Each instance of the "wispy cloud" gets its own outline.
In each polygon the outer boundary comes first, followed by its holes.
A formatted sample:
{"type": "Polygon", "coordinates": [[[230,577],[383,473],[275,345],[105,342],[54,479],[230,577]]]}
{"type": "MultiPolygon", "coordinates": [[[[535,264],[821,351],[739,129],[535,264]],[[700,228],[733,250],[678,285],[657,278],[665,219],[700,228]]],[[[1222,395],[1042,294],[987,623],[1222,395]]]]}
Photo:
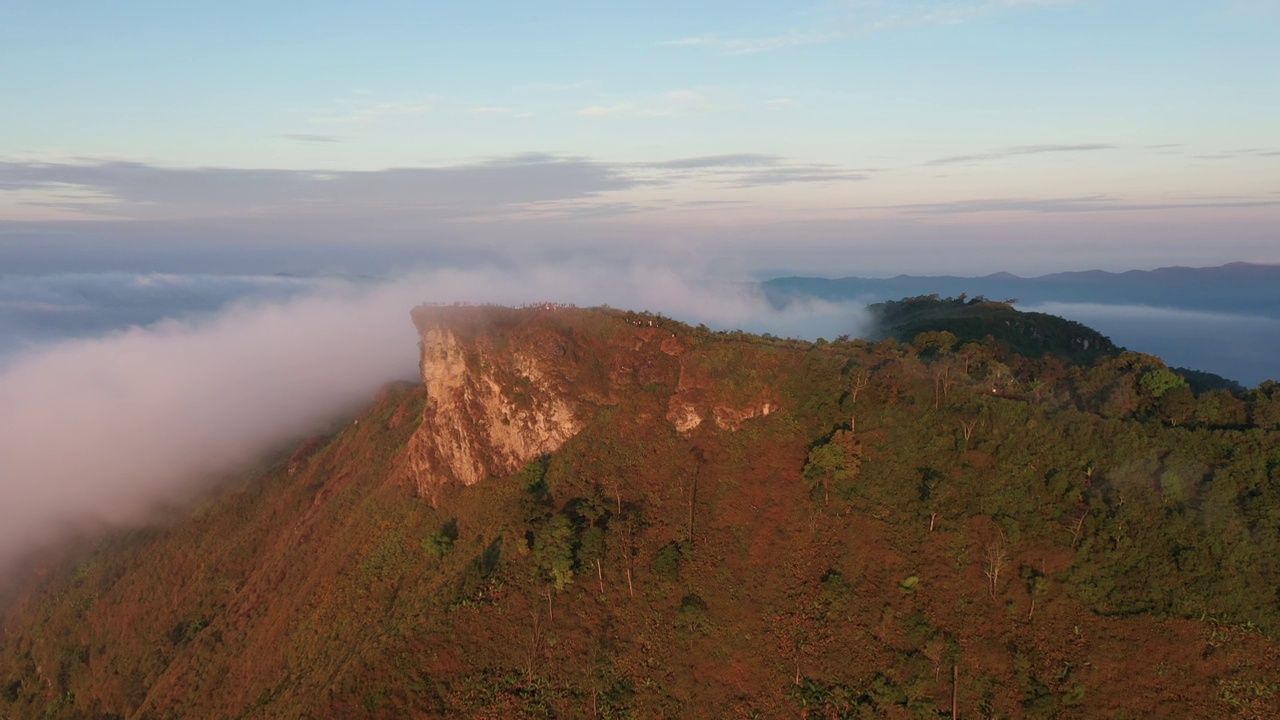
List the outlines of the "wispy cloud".
{"type": "Polygon", "coordinates": [[[1191,157],[1200,160],[1223,160],[1253,157],[1273,157],[1280,156],[1280,150],[1268,148],[1244,148],[1242,149],[1230,150],[1212,153],[1199,154],[1191,157]]]}
{"type": "Polygon", "coordinates": [[[426,100],[373,101],[363,93],[353,97],[343,98],[334,102],[332,108],[311,118],[311,122],[323,125],[343,125],[365,130],[374,125],[396,117],[410,117],[424,115],[432,111],[432,104],[426,100]]]}
{"type": "Polygon", "coordinates": [[[693,200],[675,203],[682,207],[710,207],[733,206],[748,204],[748,201],[728,200],[693,200]]]}
{"type": "Polygon", "coordinates": [[[736,187],[753,187],[757,186],[802,183],[820,183],[862,181],[870,178],[870,174],[848,171],[825,165],[811,165],[807,166],[781,167],[742,174],[729,183],[736,187]]]}
{"type": "Polygon", "coordinates": [[[666,93],[661,97],[662,105],[672,114],[705,114],[727,110],[740,109],[742,105],[724,99],[712,97],[705,93],[691,90],[679,90],[666,93]]]}
{"type": "Polygon", "coordinates": [[[727,55],[744,55],[826,43],[878,32],[924,26],[953,25],[1011,12],[1075,4],[1078,0],[847,0],[843,2],[828,3],[811,12],[823,17],[822,25],[809,28],[793,28],[783,33],[751,37],[709,33],[659,42],[664,46],[701,48],[727,55]]]}
{"type": "Polygon", "coordinates": [[[528,154],[467,164],[433,168],[398,168],[376,171],[295,170],[239,168],[171,168],[136,162],[74,163],[29,163],[0,161],[0,190],[41,191],[51,198],[72,189],[83,194],[78,209],[100,215],[137,219],[218,216],[271,216],[326,215],[349,213],[406,213],[439,218],[487,212],[497,208],[531,202],[593,197],[602,192],[632,187],[638,183],[621,168],[590,160],[541,154],[528,154]]]}
{"type": "Polygon", "coordinates": [[[578,115],[582,117],[597,118],[613,116],[621,116],[641,114],[634,105],[627,103],[618,103],[610,105],[592,105],[578,111],[578,115]]]}
{"type": "Polygon", "coordinates": [[[662,42],[661,45],[705,48],[728,55],[745,55],[793,47],[826,43],[840,38],[842,33],[814,30],[792,30],[785,33],[770,36],[751,38],[727,38],[714,34],[688,37],[662,42]]]}
{"type": "Polygon", "coordinates": [[[521,111],[511,108],[494,108],[494,106],[484,106],[484,108],[472,108],[466,112],[475,115],[481,115],[481,117],[498,118],[533,118],[535,114],[528,110],[521,111]]]}
{"type": "Polygon", "coordinates": [[[338,143],[344,140],[341,136],[320,134],[302,133],[281,134],[281,138],[304,143],[319,144],[338,143]]]}
{"type": "Polygon", "coordinates": [[[667,169],[695,169],[737,167],[748,167],[776,165],[783,161],[782,157],[776,155],[747,153],[717,155],[693,157],[648,163],[648,167],[667,169]]]}
{"type": "Polygon", "coordinates": [[[590,220],[614,218],[646,211],[654,208],[635,203],[623,201],[611,202],[589,201],[556,201],[550,202],[531,203],[524,207],[516,210],[503,218],[504,220],[519,219],[582,220],[590,220]]]}
{"type": "Polygon", "coordinates": [[[1026,199],[1004,198],[898,205],[886,207],[910,214],[927,215],[948,215],[1001,212],[1032,213],[1083,213],[1133,211],[1168,211],[1192,209],[1268,207],[1280,207],[1280,201],[1247,199],[1212,201],[1173,201],[1160,203],[1146,202],[1128,202],[1109,195],[1060,198],[1026,199]]]}
{"type": "Polygon", "coordinates": [[[869,170],[845,168],[837,165],[818,163],[798,163],[778,155],[747,153],[738,153],[684,158],[647,163],[638,167],[663,172],[667,177],[686,178],[700,178],[718,184],[738,188],[799,183],[847,182],[870,179],[869,170]]]}
{"type": "Polygon", "coordinates": [[[1273,332],[1280,325],[1280,321],[1261,315],[1218,312],[1146,305],[1088,303],[1049,301],[1032,305],[1020,306],[1021,310],[1041,312],[1087,321],[1101,319],[1113,319],[1149,322],[1180,323],[1213,323],[1270,325],[1273,332]]]}
{"type": "Polygon", "coordinates": [[[741,104],[723,97],[720,91],[702,91],[683,89],[668,92],[641,100],[620,102],[609,104],[593,104],[576,112],[580,117],[591,118],[630,117],[663,117],[701,115],[743,108],[741,104]]]}
{"type": "Polygon", "coordinates": [[[882,30],[915,26],[952,25],[1010,12],[1023,11],[1076,4],[1078,0],[854,0],[843,4],[849,9],[851,18],[864,30],[882,30]]]}
{"type": "Polygon", "coordinates": [[[516,85],[511,88],[512,93],[518,95],[535,95],[539,96],[558,95],[564,95],[578,93],[592,92],[599,89],[599,81],[578,81],[576,82],[533,82],[516,85]]]}
{"type": "Polygon", "coordinates": [[[1020,146],[1011,147],[985,153],[947,156],[929,161],[926,165],[935,166],[953,164],[969,164],[1020,156],[1050,153],[1081,152],[1099,151],[1117,149],[1117,145],[1089,143],[1091,144],[1047,144],[1020,146]]]}

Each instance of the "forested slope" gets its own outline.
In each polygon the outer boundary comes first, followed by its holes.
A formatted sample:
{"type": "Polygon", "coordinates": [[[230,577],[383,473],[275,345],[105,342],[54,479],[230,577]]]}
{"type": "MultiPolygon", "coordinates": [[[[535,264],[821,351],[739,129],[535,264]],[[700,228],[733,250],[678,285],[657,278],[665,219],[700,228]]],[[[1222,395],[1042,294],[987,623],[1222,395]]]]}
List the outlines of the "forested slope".
{"type": "Polygon", "coordinates": [[[1123,352],[1082,366],[933,332],[912,341],[804,343],[693,328],[654,315],[551,307],[519,310],[463,307],[414,311],[424,342],[424,386],[390,386],[351,424],[213,496],[183,520],[105,538],[67,561],[46,563],[4,612],[0,645],[0,716],[7,717],[950,717],[953,689],[961,717],[1273,717],[1280,711],[1280,603],[1280,391],[1268,385],[1242,397],[1220,390],[1197,396],[1156,358],[1123,352]],[[517,469],[468,455],[460,438],[477,438],[517,469]],[[511,432],[479,426],[490,416],[511,432]]]}

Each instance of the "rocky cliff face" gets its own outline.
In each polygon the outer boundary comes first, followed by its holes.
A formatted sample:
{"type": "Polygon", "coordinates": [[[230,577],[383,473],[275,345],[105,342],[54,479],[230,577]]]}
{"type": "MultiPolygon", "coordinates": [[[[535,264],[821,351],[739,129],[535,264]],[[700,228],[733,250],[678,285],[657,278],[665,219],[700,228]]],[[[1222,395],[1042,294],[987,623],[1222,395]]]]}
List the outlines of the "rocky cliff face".
{"type": "Polygon", "coordinates": [[[682,436],[701,431],[737,431],[746,420],[766,417],[779,408],[778,392],[764,379],[750,376],[737,383],[725,381],[757,361],[706,350],[681,327],[665,328],[662,319],[559,307],[514,309],[489,307],[421,306],[411,313],[420,337],[420,368],[426,394],[423,416],[404,453],[404,474],[420,495],[435,500],[441,488],[452,483],[468,486],[489,477],[510,475],[541,455],[553,453],[584,428],[601,406],[615,405],[626,392],[641,388],[666,396],[666,421],[682,436]]]}
{"type": "Polygon", "coordinates": [[[580,373],[575,361],[578,354],[574,337],[549,327],[527,327],[511,336],[498,336],[468,323],[466,309],[423,307],[412,312],[420,337],[420,367],[427,398],[421,425],[413,435],[406,452],[407,469],[421,496],[434,497],[442,485],[453,482],[468,486],[488,477],[513,474],[531,460],[554,451],[581,430],[591,411],[589,400],[572,396],[568,388],[580,373]]]}

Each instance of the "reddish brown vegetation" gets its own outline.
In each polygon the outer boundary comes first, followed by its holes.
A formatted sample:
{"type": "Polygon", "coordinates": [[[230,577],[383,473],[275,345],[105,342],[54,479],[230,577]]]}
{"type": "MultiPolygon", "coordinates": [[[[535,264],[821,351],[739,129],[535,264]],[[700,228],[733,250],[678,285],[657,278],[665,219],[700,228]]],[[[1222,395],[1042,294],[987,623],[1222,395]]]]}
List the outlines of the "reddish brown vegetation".
{"type": "Polygon", "coordinates": [[[654,316],[566,309],[434,308],[468,347],[560,357],[562,391],[584,401],[585,427],[554,454],[514,476],[443,489],[434,508],[396,478],[425,401],[422,388],[391,387],[354,424],[216,497],[181,523],[112,537],[32,585],[6,613],[0,651],[0,715],[16,717],[935,717],[950,717],[955,666],[960,717],[1266,717],[1276,711],[1280,656],[1274,643],[1239,616],[1223,622],[1181,618],[1176,610],[1097,612],[1112,600],[1076,578],[1110,540],[1093,518],[1140,524],[1141,492],[1119,506],[1080,472],[1082,458],[1113,468],[1157,431],[1033,403],[987,402],[987,387],[957,367],[942,398],[931,373],[909,350],[852,343],[822,346],[697,331],[654,316]],[[840,448],[821,495],[801,477],[826,443],[840,448]],[[555,534],[569,528],[573,580],[554,590],[555,534]],[[673,402],[686,402],[704,421],[680,432],[669,419],[673,402]],[[1084,502],[1097,504],[1076,540],[1068,529],[1084,502]],[[858,430],[851,429],[851,388],[857,388],[858,430]]]}

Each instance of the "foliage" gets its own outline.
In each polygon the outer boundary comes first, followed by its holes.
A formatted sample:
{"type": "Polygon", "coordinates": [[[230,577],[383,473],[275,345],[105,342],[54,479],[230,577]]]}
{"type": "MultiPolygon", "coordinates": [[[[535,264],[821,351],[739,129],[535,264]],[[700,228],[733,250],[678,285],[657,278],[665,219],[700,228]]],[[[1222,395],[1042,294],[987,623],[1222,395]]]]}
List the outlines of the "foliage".
{"type": "Polygon", "coordinates": [[[936,295],[914,297],[872,305],[868,308],[878,321],[880,336],[923,342],[915,348],[926,355],[947,352],[950,346],[957,343],[990,341],[1008,347],[1012,352],[1032,357],[1048,354],[1076,361],[1088,361],[1117,352],[1118,348],[1106,337],[1079,323],[1043,313],[1017,311],[1011,302],[995,302],[982,297],[941,298],[936,295]]]}

